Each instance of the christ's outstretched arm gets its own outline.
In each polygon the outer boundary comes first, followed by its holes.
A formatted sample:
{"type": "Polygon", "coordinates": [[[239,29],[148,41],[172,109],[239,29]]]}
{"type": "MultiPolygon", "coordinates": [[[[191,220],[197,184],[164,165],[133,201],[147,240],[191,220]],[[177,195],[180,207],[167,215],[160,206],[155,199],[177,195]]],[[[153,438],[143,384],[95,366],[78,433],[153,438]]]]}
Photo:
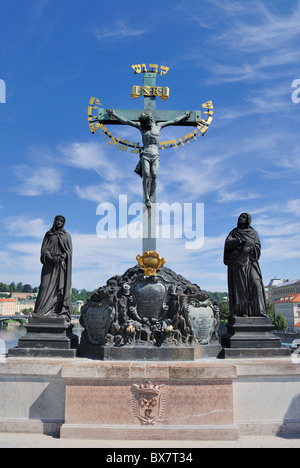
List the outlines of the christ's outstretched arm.
{"type": "Polygon", "coordinates": [[[188,119],[192,113],[191,111],[186,111],[184,115],[178,117],[173,120],[165,122],[158,123],[157,125],[161,128],[163,128],[172,125],[181,121],[184,120],[188,119]]]}
{"type": "Polygon", "coordinates": [[[106,110],[109,115],[114,117],[118,120],[124,124],[126,124],[134,127],[140,130],[140,123],[138,122],[134,122],[116,113],[114,109],[108,109],[106,110]]]}

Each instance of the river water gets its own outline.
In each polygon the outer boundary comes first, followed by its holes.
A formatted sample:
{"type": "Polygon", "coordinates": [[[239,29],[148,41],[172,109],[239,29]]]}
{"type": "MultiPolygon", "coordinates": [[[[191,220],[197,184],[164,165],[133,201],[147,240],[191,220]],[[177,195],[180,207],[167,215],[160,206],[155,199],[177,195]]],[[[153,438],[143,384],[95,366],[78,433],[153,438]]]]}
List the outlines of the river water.
{"type": "MultiPolygon", "coordinates": [[[[7,326],[0,329],[0,354],[6,354],[9,348],[17,347],[18,343],[18,339],[26,334],[26,328],[16,324],[7,326]]],[[[73,333],[76,334],[80,339],[82,328],[79,324],[76,324],[73,329],[73,333]]]]}

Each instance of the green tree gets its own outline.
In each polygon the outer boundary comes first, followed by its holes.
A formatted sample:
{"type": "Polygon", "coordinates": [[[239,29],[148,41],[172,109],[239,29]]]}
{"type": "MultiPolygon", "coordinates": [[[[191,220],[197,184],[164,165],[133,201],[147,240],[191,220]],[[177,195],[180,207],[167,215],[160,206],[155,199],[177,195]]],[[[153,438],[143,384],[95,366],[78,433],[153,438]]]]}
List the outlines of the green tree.
{"type": "Polygon", "coordinates": [[[28,315],[32,315],[34,311],[33,308],[28,308],[30,309],[24,309],[19,312],[22,314],[28,316],[28,315]]]}
{"type": "Polygon", "coordinates": [[[220,320],[223,321],[228,321],[230,315],[230,311],[228,302],[224,302],[220,304],[220,320]]]}
{"type": "Polygon", "coordinates": [[[78,301],[79,299],[79,292],[76,288],[72,288],[72,294],[71,299],[72,297],[72,303],[74,303],[78,301]]]}
{"type": "Polygon", "coordinates": [[[277,315],[275,322],[276,329],[279,331],[286,331],[288,329],[288,325],[282,313],[280,311],[277,315]]]}
{"type": "Polygon", "coordinates": [[[266,310],[267,314],[270,317],[272,324],[276,325],[275,324],[275,305],[273,304],[269,304],[268,302],[266,310]]]}
{"type": "Polygon", "coordinates": [[[21,293],[23,292],[23,286],[22,282],[21,282],[17,284],[16,288],[16,292],[21,293]]]}
{"type": "Polygon", "coordinates": [[[22,289],[22,292],[25,293],[32,293],[32,286],[29,284],[25,284],[22,289]]]}
{"type": "Polygon", "coordinates": [[[211,292],[209,291],[208,293],[214,300],[215,301],[220,304],[222,303],[224,297],[228,297],[228,292],[211,292]]]}
{"type": "Polygon", "coordinates": [[[16,286],[14,282],[11,283],[9,288],[11,293],[14,292],[16,292],[17,288],[16,290],[16,286]]]}

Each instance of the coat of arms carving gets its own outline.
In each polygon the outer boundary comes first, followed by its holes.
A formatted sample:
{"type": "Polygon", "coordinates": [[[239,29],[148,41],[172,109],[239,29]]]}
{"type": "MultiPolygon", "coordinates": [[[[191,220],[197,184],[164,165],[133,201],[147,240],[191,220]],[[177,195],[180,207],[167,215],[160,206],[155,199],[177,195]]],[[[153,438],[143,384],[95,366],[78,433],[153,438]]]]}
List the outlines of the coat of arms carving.
{"type": "Polygon", "coordinates": [[[136,418],[140,421],[142,425],[153,425],[155,422],[163,417],[165,410],[166,401],[167,393],[166,389],[164,385],[156,385],[148,382],[145,384],[137,385],[133,385],[131,390],[132,392],[132,403],[133,413],[136,418]]]}

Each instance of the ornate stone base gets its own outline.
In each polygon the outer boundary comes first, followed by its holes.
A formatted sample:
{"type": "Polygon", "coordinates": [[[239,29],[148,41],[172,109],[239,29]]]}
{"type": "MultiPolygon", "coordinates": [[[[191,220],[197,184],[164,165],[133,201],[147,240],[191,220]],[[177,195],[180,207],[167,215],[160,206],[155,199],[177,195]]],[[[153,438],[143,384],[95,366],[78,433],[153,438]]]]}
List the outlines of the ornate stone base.
{"type": "Polygon", "coordinates": [[[29,359],[9,357],[0,364],[0,432],[42,433],[65,438],[116,440],[160,440],[162,447],[165,440],[226,440],[249,435],[293,434],[300,433],[300,401],[299,392],[300,370],[300,358],[298,354],[288,358],[219,360],[211,359],[194,362],[104,362],[87,359],[29,359]]]}
{"type": "Polygon", "coordinates": [[[30,318],[28,323],[26,326],[27,331],[26,335],[20,338],[18,342],[18,347],[9,349],[7,354],[12,357],[51,357],[72,358],[76,358],[76,348],[78,344],[78,337],[72,333],[73,325],[69,324],[64,318],[30,318]]]}
{"type": "Polygon", "coordinates": [[[128,270],[121,276],[116,276],[108,280],[106,286],[101,287],[82,308],[80,322],[84,329],[78,351],[78,356],[104,360],[176,361],[181,360],[194,360],[202,358],[217,357],[221,349],[219,345],[217,334],[220,322],[218,306],[206,291],[197,286],[168,268],[159,268],[154,276],[145,276],[145,272],[139,265],[128,270]]]}
{"type": "Polygon", "coordinates": [[[132,346],[115,347],[107,346],[102,346],[102,347],[81,342],[78,349],[78,357],[83,356],[106,361],[179,361],[194,361],[199,359],[214,358],[218,357],[222,349],[221,345],[217,342],[207,345],[202,345],[196,344],[192,346],[171,346],[155,347],[144,344],[132,346]]]}
{"type": "Polygon", "coordinates": [[[236,368],[230,364],[224,368],[222,364],[186,363],[153,363],[123,362],[121,363],[95,363],[79,367],[70,366],[63,368],[62,377],[66,380],[65,423],[61,429],[61,438],[99,439],[156,440],[234,440],[238,438],[238,430],[234,423],[233,394],[233,381],[236,377],[236,368]]]}
{"type": "Polygon", "coordinates": [[[221,337],[221,342],[223,349],[220,357],[227,358],[255,358],[286,357],[291,355],[290,350],[281,346],[281,339],[272,333],[275,328],[272,324],[270,318],[261,316],[262,317],[240,317],[234,316],[229,319],[227,326],[227,333],[221,337]]]}

